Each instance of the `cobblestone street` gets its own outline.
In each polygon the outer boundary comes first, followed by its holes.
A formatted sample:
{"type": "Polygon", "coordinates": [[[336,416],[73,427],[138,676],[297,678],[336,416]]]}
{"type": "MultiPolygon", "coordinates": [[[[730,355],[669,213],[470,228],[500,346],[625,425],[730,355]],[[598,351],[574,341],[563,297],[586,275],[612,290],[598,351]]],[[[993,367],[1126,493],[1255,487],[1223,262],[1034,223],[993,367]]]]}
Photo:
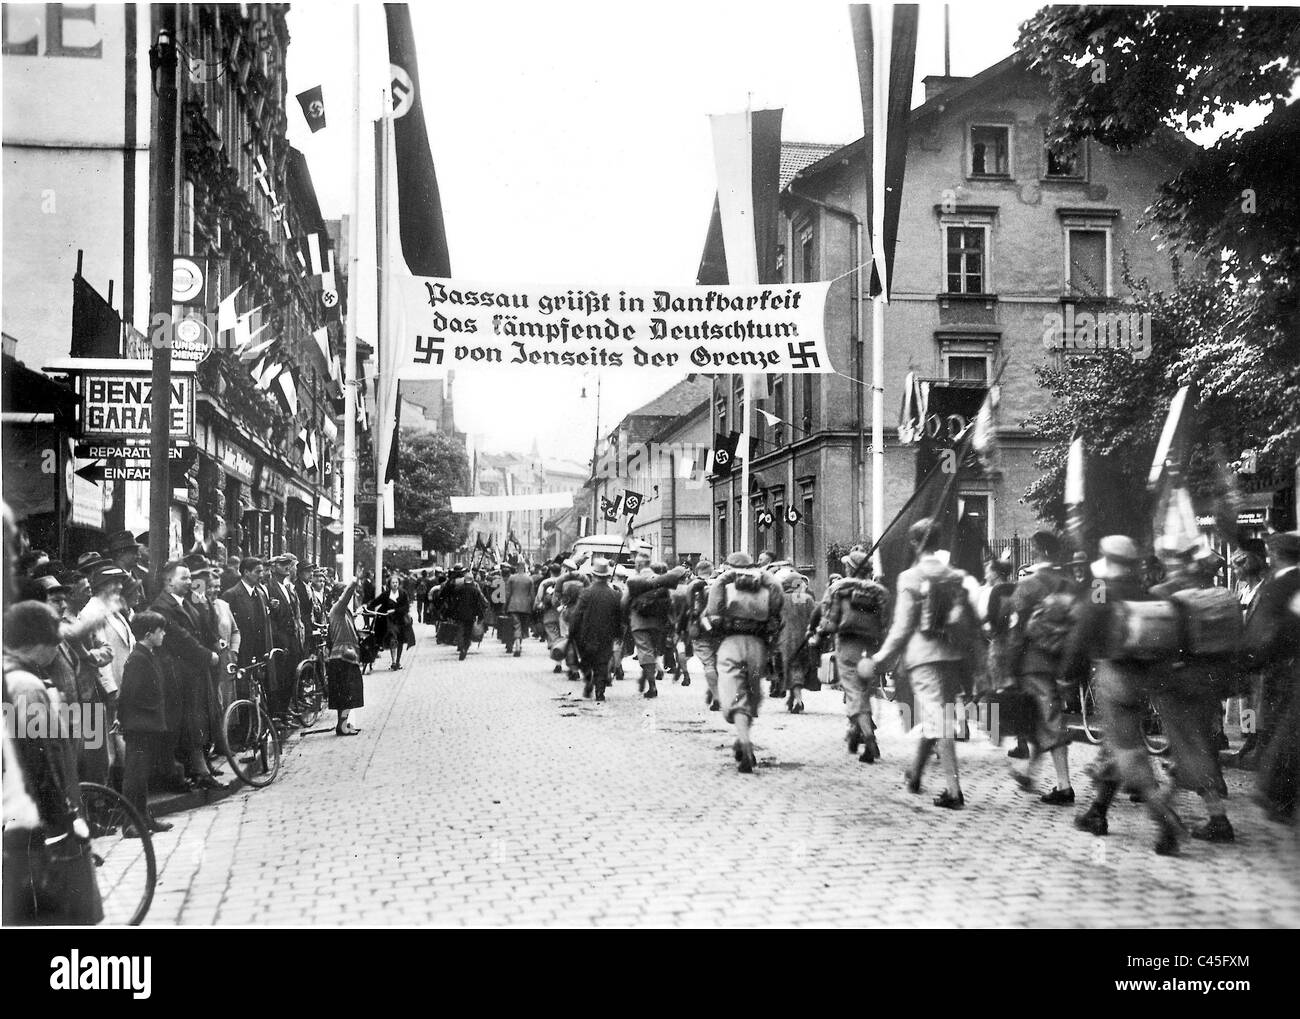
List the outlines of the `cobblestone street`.
{"type": "MultiPolygon", "coordinates": [[[[614,685],[605,705],[581,700],[580,686],[554,674],[542,646],[529,640],[522,659],[513,659],[490,637],[462,664],[421,625],[405,670],[390,673],[385,662],[367,680],[367,707],[355,715],[361,736],[338,740],[330,728],[292,740],[280,778],[266,790],[244,790],[213,806],[172,816],[176,830],[155,837],[161,875],[147,924],[734,925],[1143,926],[1268,926],[1300,923],[1296,830],[1269,823],[1246,795],[1245,775],[1228,772],[1236,845],[1212,846],[1188,840],[1177,860],[1153,855],[1151,827],[1141,807],[1121,799],[1111,814],[1111,836],[1098,840],[1072,828],[1073,809],[1044,806],[1005,778],[1006,754],[979,735],[959,747],[967,809],[952,813],[930,806],[941,781],[937,766],[927,773],[924,797],[903,790],[901,768],[913,745],[887,704],[882,722],[883,763],[863,765],[844,751],[840,695],[829,689],[806,695],[807,713],[796,717],[769,701],[755,731],[760,767],[752,777],[737,774],[722,716],[705,711],[698,662],[686,690],[666,680],[656,701],[642,700],[632,679],[614,685]]],[[[1081,800],[1089,786],[1082,770],[1096,749],[1075,743],[1070,761],[1081,800]]],[[[1200,802],[1183,795],[1179,807],[1186,821],[1203,819],[1200,802]]]]}

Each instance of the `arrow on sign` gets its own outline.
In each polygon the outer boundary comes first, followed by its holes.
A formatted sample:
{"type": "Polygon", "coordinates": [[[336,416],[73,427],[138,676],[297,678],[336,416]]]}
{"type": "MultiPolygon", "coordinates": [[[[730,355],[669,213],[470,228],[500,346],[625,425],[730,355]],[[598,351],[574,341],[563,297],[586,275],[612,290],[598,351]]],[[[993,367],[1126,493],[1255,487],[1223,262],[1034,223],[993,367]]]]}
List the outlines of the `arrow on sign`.
{"type": "Polygon", "coordinates": [[[76,475],[92,483],[98,484],[103,482],[105,477],[105,465],[99,461],[95,461],[75,471],[76,475]]]}

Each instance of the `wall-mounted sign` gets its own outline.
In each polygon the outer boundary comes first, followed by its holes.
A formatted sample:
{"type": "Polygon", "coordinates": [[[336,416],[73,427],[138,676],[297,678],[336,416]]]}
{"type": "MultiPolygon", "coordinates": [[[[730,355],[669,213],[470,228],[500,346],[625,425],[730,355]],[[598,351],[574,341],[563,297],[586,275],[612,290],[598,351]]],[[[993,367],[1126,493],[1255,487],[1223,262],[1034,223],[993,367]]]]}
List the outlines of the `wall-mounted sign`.
{"type": "Polygon", "coordinates": [[[1259,509],[1239,512],[1236,517],[1238,526],[1264,526],[1268,521],[1268,511],[1265,509],[1259,509]]]}
{"type": "MultiPolygon", "coordinates": [[[[82,434],[85,438],[150,436],[152,412],[152,383],[149,375],[88,372],[81,379],[81,414],[82,434]]],[[[169,433],[172,438],[192,440],[194,428],[194,378],[188,375],[172,377],[169,422],[169,433]]]]}
{"type": "Polygon", "coordinates": [[[206,273],[202,260],[183,255],[175,255],[173,263],[172,299],[176,304],[202,304],[204,296],[206,273]]]}
{"type": "Polygon", "coordinates": [[[287,482],[285,477],[263,463],[260,471],[258,483],[261,492],[270,496],[282,499],[285,495],[287,482]]]}
{"type": "Polygon", "coordinates": [[[221,461],[226,471],[246,484],[253,484],[255,466],[253,460],[237,447],[227,442],[221,456],[221,461]]]}

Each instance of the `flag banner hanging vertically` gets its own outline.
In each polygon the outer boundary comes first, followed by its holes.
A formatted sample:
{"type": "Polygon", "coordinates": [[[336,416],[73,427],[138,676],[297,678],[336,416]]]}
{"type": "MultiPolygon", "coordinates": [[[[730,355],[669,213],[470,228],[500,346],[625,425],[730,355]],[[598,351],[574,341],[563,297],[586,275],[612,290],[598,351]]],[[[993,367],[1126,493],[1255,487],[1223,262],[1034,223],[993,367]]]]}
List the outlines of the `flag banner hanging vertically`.
{"type": "Polygon", "coordinates": [[[918,27],[918,4],[854,4],[849,7],[861,91],[864,126],[864,154],[867,178],[867,220],[872,237],[872,263],[871,294],[889,294],[902,198],[918,27]],[[878,137],[876,103],[884,103],[884,137],[878,137]],[[884,89],[877,89],[877,81],[884,84],[884,89]],[[883,164],[883,175],[876,169],[883,164]]]}
{"type": "Polygon", "coordinates": [[[1081,436],[1076,435],[1072,440],[1068,450],[1064,486],[1064,502],[1066,513],[1066,536],[1075,551],[1087,551],[1087,540],[1088,530],[1084,516],[1086,503],[1085,460],[1084,444],[1081,436]]]}

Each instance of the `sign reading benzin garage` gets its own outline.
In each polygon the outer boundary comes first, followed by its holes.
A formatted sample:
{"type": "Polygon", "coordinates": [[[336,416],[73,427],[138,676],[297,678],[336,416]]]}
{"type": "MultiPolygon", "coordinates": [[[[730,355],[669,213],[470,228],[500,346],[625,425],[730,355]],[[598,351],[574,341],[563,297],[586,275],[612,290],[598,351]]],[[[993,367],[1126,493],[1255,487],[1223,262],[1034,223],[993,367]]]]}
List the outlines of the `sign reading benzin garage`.
{"type": "MultiPolygon", "coordinates": [[[[152,383],[149,375],[96,373],[89,372],[80,377],[81,415],[83,437],[115,436],[150,436],[152,416],[152,383]]],[[[192,376],[173,376],[170,386],[169,433],[173,439],[192,438],[194,422],[194,380],[192,376]]]]}

